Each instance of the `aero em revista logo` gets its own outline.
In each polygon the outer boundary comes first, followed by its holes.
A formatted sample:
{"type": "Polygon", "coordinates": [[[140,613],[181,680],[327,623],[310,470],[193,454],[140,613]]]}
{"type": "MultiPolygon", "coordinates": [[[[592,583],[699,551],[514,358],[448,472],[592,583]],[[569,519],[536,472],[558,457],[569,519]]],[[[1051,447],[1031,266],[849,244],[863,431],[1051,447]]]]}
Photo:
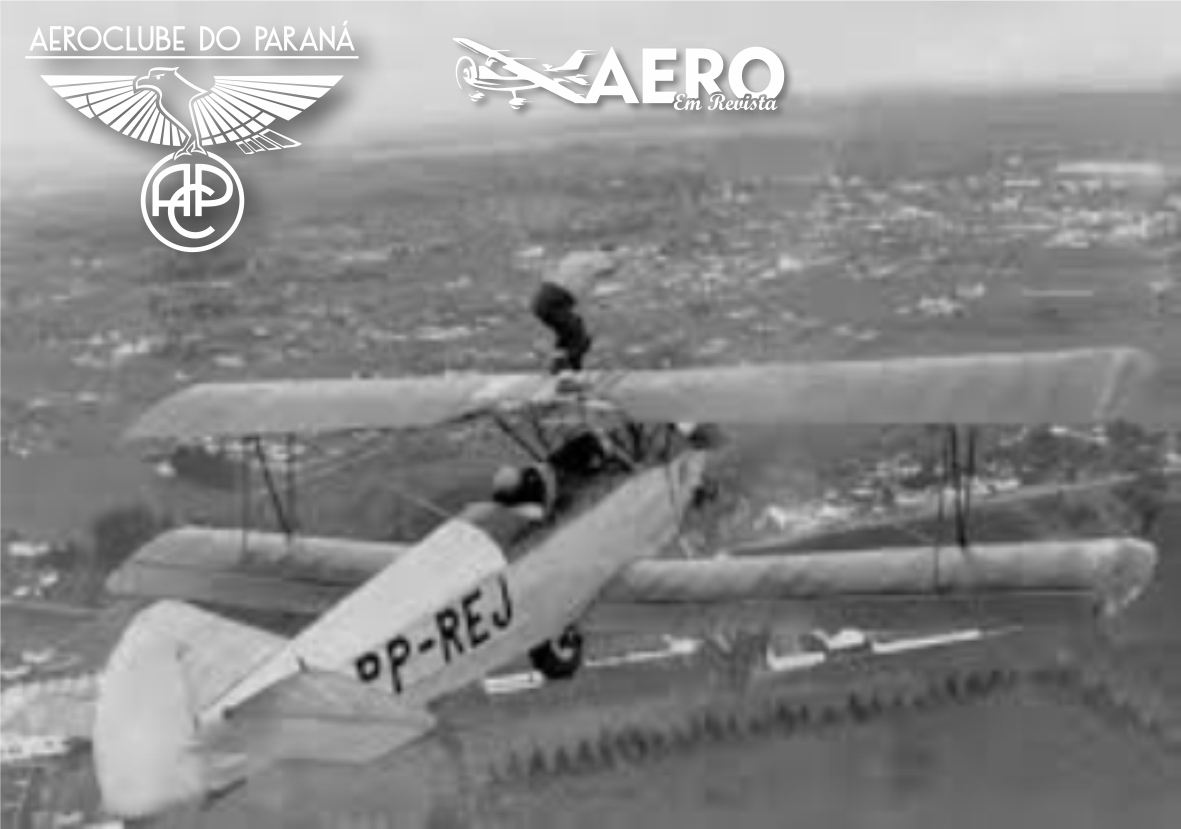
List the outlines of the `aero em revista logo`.
{"type": "Polygon", "coordinates": [[[578,48],[562,64],[540,63],[533,57],[511,56],[508,49],[493,49],[469,38],[457,37],[453,41],[471,52],[458,58],[455,71],[457,85],[466,91],[472,103],[482,103],[488,94],[508,93],[510,108],[520,110],[531,101],[520,93],[539,89],[575,105],[596,105],[604,98],[617,98],[629,105],[666,105],[677,111],[777,111],[777,99],[787,88],[788,74],[782,59],[768,48],[753,46],[740,50],[727,66],[720,52],[706,48],[656,48],[643,48],[639,93],[615,49],[608,49],[596,72],[587,67],[598,51],[578,48]],[[748,66],[762,64],[768,77],[765,86],[757,91],[748,88],[744,75],[748,66]],[[731,94],[727,96],[720,85],[723,75],[731,94]]]}

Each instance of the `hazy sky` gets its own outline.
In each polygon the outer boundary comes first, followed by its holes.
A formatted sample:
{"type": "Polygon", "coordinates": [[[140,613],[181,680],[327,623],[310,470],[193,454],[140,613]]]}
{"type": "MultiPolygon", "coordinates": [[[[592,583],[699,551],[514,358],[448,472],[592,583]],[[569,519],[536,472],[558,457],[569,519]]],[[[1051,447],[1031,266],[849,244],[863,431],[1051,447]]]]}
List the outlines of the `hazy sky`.
{"type": "Polygon", "coordinates": [[[246,40],[257,26],[348,26],[360,61],[185,61],[185,76],[206,87],[214,74],[340,73],[346,76],[325,101],[292,124],[290,133],[305,143],[327,146],[453,122],[455,130],[494,130],[503,135],[523,134],[542,117],[594,117],[593,112],[535,92],[530,107],[514,113],[500,95],[475,107],[455,85],[455,63],[463,51],[451,38],[462,36],[541,61],[560,63],[575,49],[617,50],[639,86],[640,50],[645,47],[709,47],[729,57],[748,45],[768,47],[786,62],[794,91],[813,93],[861,91],[900,87],[1157,85],[1181,80],[1181,3],[894,3],[763,3],[465,2],[461,3],[339,2],[154,2],[20,3],[0,2],[0,160],[6,179],[13,171],[57,168],[106,157],[112,164],[159,156],[158,149],[137,145],[78,115],[38,77],[42,74],[130,74],[145,71],[144,61],[25,61],[37,26],[185,25],[191,40],[201,25],[238,27],[246,40]]]}

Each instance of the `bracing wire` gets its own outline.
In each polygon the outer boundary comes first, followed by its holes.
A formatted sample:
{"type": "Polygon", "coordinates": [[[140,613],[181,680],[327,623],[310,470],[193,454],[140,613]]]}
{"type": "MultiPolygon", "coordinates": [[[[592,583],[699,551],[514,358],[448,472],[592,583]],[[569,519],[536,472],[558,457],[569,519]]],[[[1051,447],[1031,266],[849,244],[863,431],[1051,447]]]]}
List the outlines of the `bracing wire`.
{"type": "MultiPolygon", "coordinates": [[[[294,434],[289,433],[286,438],[285,476],[286,480],[286,495],[292,532],[298,532],[297,489],[297,477],[294,470],[295,438],[294,434]]],[[[292,539],[292,534],[288,533],[288,540],[292,539]]]]}
{"type": "Polygon", "coordinates": [[[936,533],[933,562],[935,588],[941,590],[941,559],[944,528],[947,520],[947,489],[951,489],[952,508],[954,512],[952,519],[955,543],[963,551],[967,551],[971,544],[970,529],[970,518],[972,503],[972,491],[977,471],[978,445],[978,427],[972,426],[966,427],[961,441],[960,428],[953,424],[946,427],[941,449],[942,469],[939,484],[937,515],[938,528],[936,533]]]}
{"type": "Polygon", "coordinates": [[[242,471],[241,492],[241,508],[242,530],[241,542],[242,552],[246,551],[251,520],[251,499],[250,466],[245,449],[245,441],[239,444],[238,456],[242,471]]]}
{"type": "Polygon", "coordinates": [[[941,553],[945,524],[947,478],[950,465],[948,454],[947,436],[940,444],[940,459],[941,473],[939,477],[939,487],[937,499],[937,523],[933,556],[933,581],[936,591],[941,589],[941,553]]]}
{"type": "Polygon", "coordinates": [[[268,460],[262,446],[261,438],[256,436],[253,441],[255,454],[258,461],[275,516],[284,534],[290,537],[293,532],[293,528],[289,521],[270,469],[268,460]]]}
{"type": "Polygon", "coordinates": [[[454,514],[436,503],[422,496],[417,495],[401,486],[391,483],[387,483],[388,488],[397,496],[410,503],[445,520],[453,518],[454,514]]]}

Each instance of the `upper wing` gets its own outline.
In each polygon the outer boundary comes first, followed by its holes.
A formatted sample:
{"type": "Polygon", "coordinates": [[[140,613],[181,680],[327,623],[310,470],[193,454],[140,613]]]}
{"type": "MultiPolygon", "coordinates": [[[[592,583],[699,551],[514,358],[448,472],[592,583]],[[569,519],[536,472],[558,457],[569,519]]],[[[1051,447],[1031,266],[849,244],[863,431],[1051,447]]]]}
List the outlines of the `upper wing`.
{"type": "Polygon", "coordinates": [[[1149,356],[1133,349],[1115,348],[1036,353],[986,354],[945,357],[921,357],[880,361],[755,365],[727,368],[704,368],[662,372],[645,371],[625,374],[599,391],[636,419],[655,422],[870,424],[954,424],[1094,423],[1136,414],[1140,394],[1155,366],[1149,356]]]}
{"type": "MultiPolygon", "coordinates": [[[[1132,349],[1098,349],[1042,353],[930,357],[879,361],[758,365],[666,371],[588,372],[579,381],[580,395],[610,402],[636,420],[656,422],[926,424],[1088,423],[1135,415],[1139,391],[1154,368],[1150,357],[1132,349]]],[[[233,437],[428,426],[460,419],[506,404],[561,402],[570,396],[553,377],[522,374],[491,375],[469,374],[427,378],[289,381],[207,384],[191,387],[153,406],[128,432],[129,439],[192,439],[213,435],[233,437]]]]}
{"type": "Polygon", "coordinates": [[[128,433],[129,439],[193,439],[208,435],[239,436],[421,427],[449,422],[487,410],[496,403],[528,396],[545,388],[548,379],[533,375],[489,375],[469,374],[426,378],[289,381],[197,385],[168,398],[147,411],[128,433]]]}
{"type": "Polygon", "coordinates": [[[207,94],[193,99],[194,116],[204,144],[233,143],[254,137],[264,132],[277,117],[288,121],[306,110],[338,82],[342,76],[216,76],[214,85],[207,94]]]}
{"type": "Polygon", "coordinates": [[[603,592],[584,624],[596,630],[633,630],[652,626],[667,631],[698,632],[720,626],[742,624],[746,615],[754,622],[873,629],[899,629],[963,623],[986,626],[1061,620],[1064,613],[1092,615],[1097,607],[1116,612],[1135,599],[1151,580],[1157,558],[1153,546],[1133,538],[976,545],[970,549],[925,547],[735,558],[640,561],[626,568],[603,592]]]}
{"type": "Polygon", "coordinates": [[[156,89],[134,89],[135,76],[63,75],[42,75],[43,79],[79,111],[89,118],[95,117],[126,136],[150,143],[178,147],[183,146],[188,140],[190,130],[160,106],[160,95],[156,89]]]}

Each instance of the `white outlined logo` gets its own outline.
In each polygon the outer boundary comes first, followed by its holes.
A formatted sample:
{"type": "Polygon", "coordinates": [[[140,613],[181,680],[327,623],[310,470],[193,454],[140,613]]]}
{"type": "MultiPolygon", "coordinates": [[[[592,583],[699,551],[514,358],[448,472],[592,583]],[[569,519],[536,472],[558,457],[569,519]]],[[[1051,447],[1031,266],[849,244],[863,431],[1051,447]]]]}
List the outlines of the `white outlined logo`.
{"type": "Polygon", "coordinates": [[[43,79],[84,116],[101,121],[123,135],[147,143],[177,148],[154,165],[141,190],[141,212],[152,234],[166,246],[182,252],[202,252],[223,243],[238,228],[244,207],[244,193],[241,181],[228,162],[204,148],[221,144],[236,146],[246,155],[297,147],[300,143],[270,128],[278,119],[291,120],[318,100],[342,78],[338,75],[244,76],[217,76],[210,89],[204,89],[182,76],[177,67],[154,67],[146,75],[42,75],[43,79]],[[187,116],[183,121],[173,113],[184,112],[187,116]]]}
{"type": "Polygon", "coordinates": [[[241,182],[233,168],[220,157],[212,153],[205,153],[204,157],[192,154],[179,158],[169,155],[160,160],[147,175],[141,193],[141,209],[146,223],[158,240],[169,247],[184,252],[201,252],[218,246],[236,230],[244,211],[244,195],[241,182]]]}
{"type": "Polygon", "coordinates": [[[754,46],[740,50],[731,60],[724,80],[731,94],[727,97],[719,83],[727,62],[713,49],[689,48],[682,54],[675,48],[642,49],[641,99],[614,47],[608,50],[593,78],[582,69],[588,56],[597,54],[594,50],[576,49],[562,65],[542,64],[540,70],[526,64],[535,58],[510,56],[508,49],[493,49],[468,38],[452,39],[476,56],[464,55],[458,59],[454,73],[460,90],[469,87],[468,96],[473,103],[481,103],[489,93],[510,93],[509,106],[518,111],[529,102],[520,92],[541,89],[576,105],[596,105],[602,97],[618,97],[628,104],[671,105],[674,110],[776,111],[778,98],[788,86],[788,74],[783,62],[771,49],[754,46]],[[744,73],[751,64],[760,64],[766,69],[766,84],[758,91],[748,88],[744,73]],[[678,81],[675,65],[683,59],[682,91],[667,88],[678,81]]]}

